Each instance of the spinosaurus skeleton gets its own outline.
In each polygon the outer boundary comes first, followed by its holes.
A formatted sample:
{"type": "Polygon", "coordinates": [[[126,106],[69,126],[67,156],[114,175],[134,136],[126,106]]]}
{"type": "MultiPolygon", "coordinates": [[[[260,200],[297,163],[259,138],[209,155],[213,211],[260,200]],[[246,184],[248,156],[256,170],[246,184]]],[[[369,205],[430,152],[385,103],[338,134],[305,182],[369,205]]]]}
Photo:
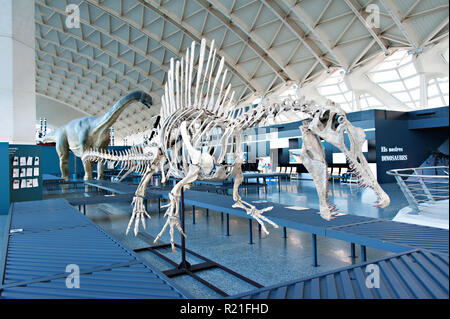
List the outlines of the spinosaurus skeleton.
{"type": "Polygon", "coordinates": [[[156,122],[149,145],[136,147],[121,153],[110,153],[92,150],[84,153],[83,161],[110,161],[123,163],[123,167],[129,172],[136,171],[144,174],[136,191],[133,201],[134,208],[126,231],[127,235],[134,222],[134,235],[138,234],[140,223],[145,230],[145,217],[151,218],[146,210],[143,202],[147,186],[153,174],[161,169],[164,182],[170,175],[180,180],[169,193],[170,201],[165,215],[167,220],[154,242],[159,240],[168,227],[173,252],[175,251],[174,240],[174,232],[175,228],[185,235],[179,223],[179,216],[181,189],[187,189],[197,180],[223,180],[234,176],[233,193],[234,207],[243,209],[260,224],[263,231],[268,234],[264,221],[277,228],[276,224],[262,214],[273,207],[259,209],[242,199],[239,193],[239,187],[243,180],[242,165],[244,158],[242,148],[242,136],[244,130],[258,125],[263,126],[268,120],[288,111],[300,112],[307,116],[300,127],[302,134],[302,143],[301,156],[303,164],[312,176],[318,193],[320,205],[320,215],[327,220],[335,219],[338,209],[328,201],[328,178],[327,165],[321,139],[325,140],[338,148],[344,153],[360,180],[360,187],[370,187],[376,194],[378,198],[376,205],[383,208],[389,205],[390,199],[377,182],[372,173],[362,152],[362,145],[365,140],[364,130],[354,126],[347,120],[345,112],[341,108],[330,101],[324,106],[319,106],[302,98],[295,100],[288,98],[281,101],[275,97],[265,97],[258,106],[249,111],[236,113],[230,84],[224,89],[227,71],[224,67],[224,58],[215,63],[216,51],[213,40],[205,66],[205,51],[206,43],[203,38],[200,45],[199,60],[195,84],[193,80],[195,42],[187,49],[185,58],[175,62],[171,58],[167,84],[165,84],[160,115],[156,122]],[[225,163],[225,156],[233,152],[235,161],[231,166],[225,163]]]}

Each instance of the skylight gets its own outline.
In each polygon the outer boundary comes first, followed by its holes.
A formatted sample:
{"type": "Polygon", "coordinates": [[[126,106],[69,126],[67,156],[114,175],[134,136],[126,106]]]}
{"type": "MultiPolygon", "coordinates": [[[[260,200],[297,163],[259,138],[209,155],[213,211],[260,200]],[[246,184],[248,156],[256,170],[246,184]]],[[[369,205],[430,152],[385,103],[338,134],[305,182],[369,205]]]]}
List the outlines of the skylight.
{"type": "Polygon", "coordinates": [[[434,107],[449,106],[449,78],[447,77],[445,78],[440,78],[432,79],[428,84],[428,107],[434,107]]]}
{"type": "Polygon", "coordinates": [[[368,73],[368,77],[375,83],[402,102],[413,108],[420,108],[420,78],[412,60],[412,56],[406,51],[397,51],[387,58],[375,68],[375,69],[368,73]]]}
{"type": "Polygon", "coordinates": [[[347,112],[353,111],[353,94],[347,86],[344,81],[344,77],[345,73],[344,70],[338,70],[333,73],[325,80],[318,85],[317,89],[320,94],[328,99],[332,100],[333,102],[337,103],[347,112]]]}

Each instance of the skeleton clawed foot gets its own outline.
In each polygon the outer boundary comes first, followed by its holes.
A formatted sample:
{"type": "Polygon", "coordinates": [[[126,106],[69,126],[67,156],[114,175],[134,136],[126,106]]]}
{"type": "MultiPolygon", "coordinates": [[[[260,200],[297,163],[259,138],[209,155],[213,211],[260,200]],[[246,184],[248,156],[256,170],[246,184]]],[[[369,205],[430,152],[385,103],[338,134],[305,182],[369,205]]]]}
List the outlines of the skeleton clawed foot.
{"type": "Polygon", "coordinates": [[[169,206],[164,216],[167,217],[166,223],[164,225],[162,229],[155,239],[154,242],[155,244],[159,240],[166,230],[169,225],[169,230],[171,247],[173,252],[175,253],[176,251],[174,239],[174,233],[175,227],[186,239],[186,235],[183,230],[179,222],[179,218],[178,213],[173,213],[176,208],[176,202],[179,200],[171,199],[170,204],[165,206],[169,206]]]}
{"type": "Polygon", "coordinates": [[[232,205],[233,208],[239,208],[244,209],[247,213],[247,214],[251,216],[261,225],[261,229],[268,235],[269,233],[266,228],[264,222],[264,221],[270,224],[275,228],[278,228],[278,225],[266,217],[262,215],[264,212],[269,211],[273,209],[273,206],[267,207],[260,210],[258,209],[254,206],[246,202],[238,200],[235,204],[232,205]]]}
{"type": "Polygon", "coordinates": [[[328,204],[326,208],[324,209],[321,208],[320,212],[320,216],[324,219],[329,221],[334,219],[340,214],[336,211],[338,210],[335,205],[328,204]]]}
{"type": "Polygon", "coordinates": [[[139,196],[135,196],[132,201],[131,205],[134,205],[133,212],[127,227],[126,234],[127,236],[129,232],[134,221],[134,233],[136,237],[139,231],[139,225],[141,222],[144,229],[145,230],[146,228],[145,217],[150,218],[148,219],[152,218],[150,216],[145,209],[144,202],[144,198],[139,196]]]}

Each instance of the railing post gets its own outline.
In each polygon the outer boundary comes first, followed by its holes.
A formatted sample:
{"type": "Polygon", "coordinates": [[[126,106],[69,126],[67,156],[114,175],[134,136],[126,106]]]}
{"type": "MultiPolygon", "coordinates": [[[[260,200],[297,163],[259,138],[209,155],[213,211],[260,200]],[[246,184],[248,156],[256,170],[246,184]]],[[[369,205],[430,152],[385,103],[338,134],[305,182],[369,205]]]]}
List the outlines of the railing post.
{"type": "MultiPolygon", "coordinates": [[[[420,183],[423,190],[427,197],[430,201],[435,202],[435,201],[433,197],[425,183],[422,177],[418,177],[420,183]]],[[[414,169],[414,174],[416,174],[416,172],[414,169]]]]}
{"type": "Polygon", "coordinates": [[[448,199],[448,166],[432,166],[430,167],[406,168],[387,171],[387,174],[394,176],[399,186],[408,202],[409,206],[413,211],[411,214],[416,213],[416,214],[420,213],[420,208],[419,203],[426,202],[430,202],[433,204],[440,200],[448,199]],[[426,175],[424,171],[427,169],[434,169],[436,175],[426,175]],[[414,185],[407,181],[408,178],[415,179],[419,181],[414,180],[414,185]],[[439,175],[438,169],[443,169],[443,174],[439,175]],[[412,171],[412,173],[405,173],[408,171],[412,171]],[[419,169],[423,172],[418,173],[419,169]]]}
{"type": "Polygon", "coordinates": [[[404,181],[401,176],[395,175],[394,176],[399,186],[406,198],[411,209],[417,214],[419,213],[419,207],[417,202],[413,195],[404,181]]]}

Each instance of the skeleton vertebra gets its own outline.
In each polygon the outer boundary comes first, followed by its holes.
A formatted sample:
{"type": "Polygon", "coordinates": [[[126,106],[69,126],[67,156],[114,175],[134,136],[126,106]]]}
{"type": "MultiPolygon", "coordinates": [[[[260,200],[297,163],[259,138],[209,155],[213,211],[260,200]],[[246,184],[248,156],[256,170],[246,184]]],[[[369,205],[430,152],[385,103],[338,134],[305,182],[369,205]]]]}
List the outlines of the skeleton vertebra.
{"type": "Polygon", "coordinates": [[[242,200],[239,194],[239,187],[243,180],[241,167],[243,162],[242,133],[245,129],[258,125],[263,125],[266,120],[288,111],[303,112],[307,117],[300,128],[303,134],[301,156],[306,169],[311,173],[319,195],[321,216],[329,221],[336,216],[335,207],[329,204],[327,190],[328,184],[327,167],[323,147],[320,142],[320,137],[343,151],[360,176],[363,185],[372,188],[379,197],[379,207],[386,207],[389,203],[389,199],[374,178],[361,151],[365,137],[362,129],[354,127],[346,118],[345,112],[338,106],[331,103],[321,107],[301,99],[297,100],[287,99],[283,101],[267,97],[255,108],[248,112],[235,113],[231,84],[224,90],[227,72],[224,68],[224,58],[215,66],[215,50],[211,49],[205,67],[204,63],[206,42],[202,39],[196,81],[193,83],[194,42],[187,50],[185,59],[175,62],[171,59],[170,68],[160,111],[161,123],[156,127],[157,135],[153,140],[157,146],[150,153],[140,147],[125,154],[115,155],[91,152],[86,154],[85,160],[104,160],[123,161],[127,170],[134,170],[137,164],[137,170],[142,172],[145,165],[145,172],[134,197],[134,209],[127,228],[127,234],[134,222],[134,232],[137,236],[140,222],[145,229],[145,216],[149,217],[142,203],[146,188],[153,174],[159,169],[164,173],[163,165],[167,160],[168,168],[167,177],[172,176],[180,180],[172,189],[169,195],[170,201],[166,212],[167,220],[163,228],[156,238],[155,243],[169,226],[172,249],[174,250],[174,229],[176,228],[184,235],[179,223],[179,203],[182,187],[187,190],[195,180],[223,180],[234,176],[233,195],[234,207],[243,209],[261,225],[262,230],[268,234],[264,221],[277,228],[278,226],[262,214],[271,207],[259,210],[249,203],[242,200]],[[232,152],[236,161],[231,165],[225,164],[225,155],[232,152]],[[344,132],[347,132],[351,144],[347,147],[344,132]],[[218,147],[214,147],[211,142],[216,137],[218,147]],[[214,78],[212,73],[217,69],[214,78]],[[226,171],[231,166],[231,172],[226,171]]]}

